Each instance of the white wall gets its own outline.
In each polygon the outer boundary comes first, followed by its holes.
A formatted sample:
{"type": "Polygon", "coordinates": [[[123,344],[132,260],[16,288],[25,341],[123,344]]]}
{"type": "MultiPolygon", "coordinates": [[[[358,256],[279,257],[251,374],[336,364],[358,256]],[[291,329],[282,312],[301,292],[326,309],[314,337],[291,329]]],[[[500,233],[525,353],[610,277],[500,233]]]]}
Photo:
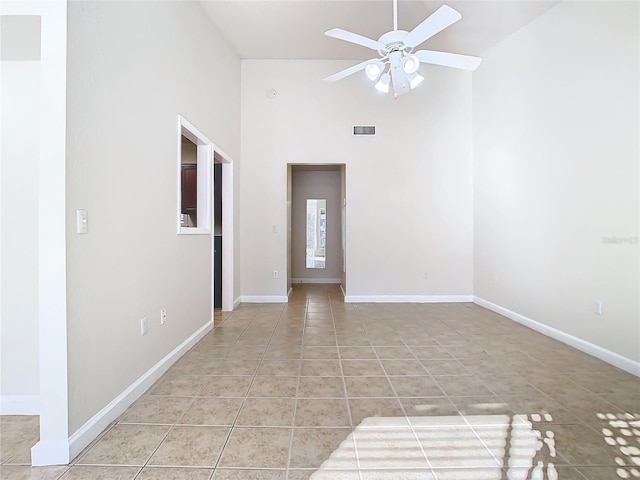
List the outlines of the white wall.
{"type": "Polygon", "coordinates": [[[242,60],[242,122],[241,263],[243,296],[284,296],[287,288],[286,278],[272,279],[272,270],[286,271],[287,255],[285,228],[273,234],[272,225],[286,226],[287,206],[287,163],[345,163],[347,167],[347,294],[354,296],[409,295],[470,295],[472,291],[471,73],[434,66],[426,70],[428,78],[420,89],[396,100],[389,96],[381,97],[360,74],[333,84],[323,83],[322,78],[354,63],[346,61],[272,61],[242,60]],[[353,124],[376,124],[378,135],[371,138],[352,137],[353,124]],[[265,93],[270,87],[278,90],[278,96],[270,100],[265,93]],[[430,279],[422,279],[424,270],[430,279]]]}
{"type": "Polygon", "coordinates": [[[212,239],[210,235],[176,235],[176,226],[179,148],[178,113],[186,118],[235,161],[239,158],[240,63],[237,57],[219,37],[198,2],[97,2],[69,2],[67,199],[69,384],[70,433],[74,432],[183,341],[211,320],[211,263],[212,239]],[[81,208],[89,210],[89,234],[75,234],[75,210],[81,208]],[[140,317],[148,316],[148,335],[140,336],[140,317]],[[168,323],[160,327],[160,308],[167,308],[168,323]]]}
{"type": "Polygon", "coordinates": [[[27,403],[36,403],[39,394],[38,257],[38,177],[39,173],[40,61],[3,61],[0,71],[1,95],[1,179],[0,194],[2,239],[1,244],[0,296],[1,300],[0,347],[0,393],[3,403],[2,413],[38,413],[29,410],[27,403]],[[26,410],[21,412],[10,407],[12,397],[18,400],[26,410]]]}
{"type": "Polygon", "coordinates": [[[292,242],[291,249],[292,279],[303,279],[308,282],[314,279],[330,279],[340,283],[342,273],[341,242],[341,174],[340,170],[328,171],[296,171],[295,166],[292,175],[292,214],[291,218],[292,242]],[[306,217],[307,199],[326,199],[326,218],[327,224],[326,231],[325,268],[321,269],[306,269],[306,217]]]}
{"type": "Polygon", "coordinates": [[[639,7],[637,2],[563,2],[484,54],[484,61],[473,77],[475,180],[475,296],[632,360],[640,361],[640,342],[638,229],[639,209],[639,7]],[[603,244],[603,237],[635,237],[635,243],[603,244]],[[595,299],[603,302],[602,316],[593,313],[595,299]]]}

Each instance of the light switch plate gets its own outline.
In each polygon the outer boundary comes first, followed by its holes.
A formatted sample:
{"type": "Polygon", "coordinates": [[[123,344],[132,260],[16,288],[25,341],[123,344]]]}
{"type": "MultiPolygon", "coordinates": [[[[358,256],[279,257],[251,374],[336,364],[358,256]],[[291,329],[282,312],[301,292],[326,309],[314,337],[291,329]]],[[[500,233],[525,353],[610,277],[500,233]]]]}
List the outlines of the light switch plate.
{"type": "Polygon", "coordinates": [[[77,234],[88,234],[88,214],[87,210],[81,209],[77,209],[77,234]]]}

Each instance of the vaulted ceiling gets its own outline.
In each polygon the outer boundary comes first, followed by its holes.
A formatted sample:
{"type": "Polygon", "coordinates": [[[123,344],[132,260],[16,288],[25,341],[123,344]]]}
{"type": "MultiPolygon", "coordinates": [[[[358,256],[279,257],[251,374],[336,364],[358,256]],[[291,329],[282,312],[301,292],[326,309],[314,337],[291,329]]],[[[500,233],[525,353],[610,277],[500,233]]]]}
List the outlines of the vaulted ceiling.
{"type": "MultiPolygon", "coordinates": [[[[370,49],[324,36],[324,32],[332,28],[341,28],[376,40],[383,34],[393,29],[393,0],[200,0],[205,10],[213,22],[242,59],[367,59],[371,57],[370,49]]],[[[549,0],[502,0],[494,1],[474,0],[446,1],[446,4],[462,13],[462,19],[425,42],[420,48],[480,56],[486,50],[541,15],[558,2],[549,0]]],[[[410,31],[445,2],[426,0],[398,0],[398,29],[410,31]]]]}

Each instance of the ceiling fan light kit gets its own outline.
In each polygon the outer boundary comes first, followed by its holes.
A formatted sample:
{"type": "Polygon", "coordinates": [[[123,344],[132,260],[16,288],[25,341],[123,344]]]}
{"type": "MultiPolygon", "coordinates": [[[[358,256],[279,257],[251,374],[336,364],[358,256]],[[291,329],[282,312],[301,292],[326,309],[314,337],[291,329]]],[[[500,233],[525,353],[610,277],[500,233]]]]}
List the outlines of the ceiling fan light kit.
{"type": "Polygon", "coordinates": [[[377,41],[337,28],[324,32],[327,36],[360,45],[377,51],[380,57],[365,61],[325,78],[326,82],[333,82],[363,70],[370,81],[375,82],[375,89],[383,93],[389,93],[392,85],[394,98],[410,91],[422,83],[424,78],[418,71],[421,63],[433,64],[473,71],[480,65],[482,59],[478,57],[428,50],[420,50],[413,53],[414,48],[462,18],[462,15],[447,5],[443,5],[410,32],[397,29],[397,0],[394,0],[394,30],[383,34],[377,41]]]}

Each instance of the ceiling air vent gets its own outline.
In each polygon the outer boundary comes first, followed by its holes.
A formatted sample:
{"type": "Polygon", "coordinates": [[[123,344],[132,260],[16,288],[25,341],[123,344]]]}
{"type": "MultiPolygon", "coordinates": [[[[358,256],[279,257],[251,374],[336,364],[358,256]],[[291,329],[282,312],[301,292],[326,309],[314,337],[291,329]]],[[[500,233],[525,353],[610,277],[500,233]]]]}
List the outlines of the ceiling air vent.
{"type": "Polygon", "coordinates": [[[356,125],[357,126],[353,126],[353,135],[358,136],[371,136],[376,134],[376,127],[374,126],[356,125]]]}

